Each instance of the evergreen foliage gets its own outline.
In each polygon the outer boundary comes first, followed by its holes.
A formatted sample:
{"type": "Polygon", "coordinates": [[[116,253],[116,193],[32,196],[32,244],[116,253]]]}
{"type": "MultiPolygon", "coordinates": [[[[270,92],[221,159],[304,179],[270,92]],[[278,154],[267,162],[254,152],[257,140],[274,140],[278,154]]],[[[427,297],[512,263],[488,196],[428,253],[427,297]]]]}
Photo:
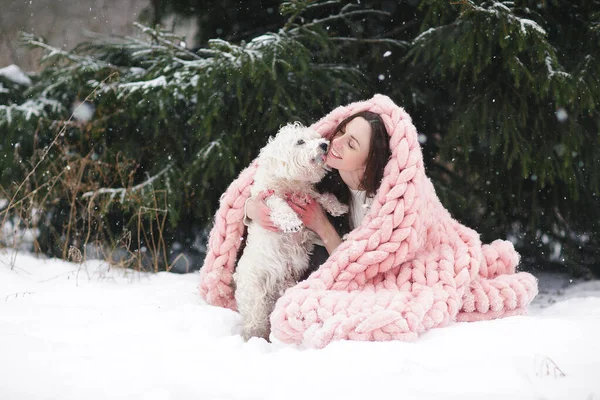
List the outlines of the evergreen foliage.
{"type": "Polygon", "coordinates": [[[46,50],[45,68],[28,86],[0,77],[0,129],[4,134],[0,156],[1,197],[11,198],[20,182],[40,163],[21,190],[35,206],[44,210],[51,227],[39,243],[43,251],[64,256],[68,245],[74,245],[92,221],[116,244],[125,228],[131,230],[138,247],[150,246],[147,233],[164,225],[163,252],[177,241],[184,243],[209,225],[222,191],[284,122],[298,120],[308,125],[339,105],[383,92],[407,109],[420,131],[426,166],[445,205],[456,218],[480,232],[484,241],[509,237],[515,242],[527,265],[544,269],[567,266],[578,274],[600,273],[599,200],[600,61],[600,0],[562,1],[408,1],[364,0],[357,2],[296,0],[231,2],[155,0],[149,22],[157,23],[171,12],[197,17],[199,49],[188,49],[184,39],[163,30],[137,24],[141,35],[86,43],[69,53],[49,46],[40,38],[24,35],[27,45],[46,50]],[[79,225],[75,234],[67,228],[75,220],[79,225]],[[77,105],[83,103],[72,119],[68,119],[77,105]]]}
{"type": "Polygon", "coordinates": [[[441,113],[430,122],[439,127],[442,137],[439,142],[440,162],[453,165],[437,179],[460,189],[455,211],[460,217],[484,232],[484,239],[490,240],[500,232],[512,233],[527,250],[525,254],[536,259],[535,264],[553,262],[566,264],[580,272],[597,268],[598,243],[593,238],[597,232],[599,171],[597,167],[600,154],[598,143],[600,89],[598,83],[599,65],[596,54],[599,47],[597,2],[568,3],[564,2],[524,3],[489,1],[475,2],[466,0],[453,4],[443,1],[422,2],[421,8],[427,10],[422,33],[414,39],[408,57],[413,66],[416,80],[443,90],[444,96],[425,103],[441,113]]]}
{"type": "Polygon", "coordinates": [[[37,205],[54,218],[49,223],[53,231],[44,236],[40,246],[44,252],[66,255],[67,243],[74,241],[66,232],[81,234],[90,224],[84,213],[93,201],[105,200],[103,208],[112,226],[108,235],[117,241],[124,225],[135,231],[135,216],[139,209],[163,210],[155,204],[157,191],[166,191],[168,198],[163,209],[168,213],[167,238],[171,243],[176,240],[174,229],[180,226],[188,237],[193,226],[209,224],[221,194],[234,177],[255,157],[269,135],[273,135],[283,123],[295,120],[308,124],[328,112],[334,105],[356,100],[362,77],[356,68],[334,64],[335,52],[318,23],[312,22],[309,28],[291,22],[286,29],[265,33],[249,41],[236,44],[219,39],[211,40],[206,47],[194,52],[183,47],[183,38],[137,24],[145,37],[108,38],[103,42],[86,43],[69,52],[50,47],[40,38],[25,34],[22,39],[28,46],[44,49],[46,67],[23,95],[29,100],[19,106],[9,105],[0,109],[0,124],[7,146],[2,149],[3,171],[1,183],[7,198],[11,198],[19,183],[28,176],[28,187],[40,185],[50,191],[38,190],[37,205]],[[57,174],[84,158],[106,167],[101,169],[79,165],[80,176],[61,182],[56,181],[57,174]],[[80,103],[92,115],[78,119],[80,103]],[[72,214],[79,215],[79,226],[71,230],[72,214]],[[151,183],[142,190],[131,190],[144,182],[151,183]],[[12,157],[14,147],[20,147],[19,157],[12,157]],[[38,162],[42,162],[33,175],[27,175],[38,162]],[[72,211],[74,202],[78,204],[79,212],[72,211]],[[114,188],[124,189],[115,196],[114,188]]]}

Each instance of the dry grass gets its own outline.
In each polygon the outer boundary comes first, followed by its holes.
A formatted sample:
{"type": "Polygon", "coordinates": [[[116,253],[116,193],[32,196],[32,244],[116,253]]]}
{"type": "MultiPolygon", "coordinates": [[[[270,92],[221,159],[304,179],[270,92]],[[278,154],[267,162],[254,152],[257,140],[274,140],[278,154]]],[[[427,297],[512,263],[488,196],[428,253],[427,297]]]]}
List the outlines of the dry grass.
{"type": "MultiPolygon", "coordinates": [[[[27,247],[37,253],[51,245],[53,255],[80,264],[90,258],[89,249],[95,250],[91,258],[101,258],[116,266],[144,271],[169,270],[174,263],[169,265],[164,234],[168,213],[168,199],[166,190],[155,190],[152,183],[164,170],[140,184],[134,185],[134,178],[137,172],[137,162],[118,153],[113,161],[99,159],[94,147],[86,148],[85,139],[76,144],[70,143],[66,136],[67,131],[74,128],[84,136],[97,121],[87,122],[74,121],[72,115],[68,120],[55,123],[57,131],[51,143],[43,148],[39,147],[39,126],[33,137],[33,153],[29,160],[23,159],[16,148],[14,156],[25,177],[21,182],[10,187],[0,187],[0,198],[9,199],[8,204],[0,210],[0,246],[19,250],[27,247]],[[115,227],[108,216],[110,212],[125,215],[132,215],[131,219],[115,227]],[[43,232],[43,245],[37,232],[43,232]],[[13,227],[12,231],[4,231],[4,227],[13,227]],[[60,218],[56,213],[63,213],[66,218],[60,218]]],[[[10,261],[13,268],[17,252],[14,251],[10,261]]],[[[94,90],[81,104],[96,96],[94,90]]]]}

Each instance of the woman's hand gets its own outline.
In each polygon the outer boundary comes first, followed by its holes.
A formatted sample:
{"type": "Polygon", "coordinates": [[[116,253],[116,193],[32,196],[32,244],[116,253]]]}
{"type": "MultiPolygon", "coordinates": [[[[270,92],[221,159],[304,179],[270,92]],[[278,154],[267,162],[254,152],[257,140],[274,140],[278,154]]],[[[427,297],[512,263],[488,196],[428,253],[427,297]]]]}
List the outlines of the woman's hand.
{"type": "Polygon", "coordinates": [[[263,228],[275,232],[279,230],[273,223],[270,216],[271,210],[265,203],[265,198],[269,197],[273,192],[272,190],[262,192],[255,198],[250,198],[246,204],[246,213],[247,217],[258,224],[263,228]]]}
{"type": "Polygon", "coordinates": [[[324,230],[329,222],[321,205],[313,199],[309,197],[306,202],[295,202],[293,198],[286,198],[287,202],[300,218],[305,226],[307,228],[321,236],[324,230]]]}
{"type": "Polygon", "coordinates": [[[342,241],[338,233],[328,219],[322,206],[316,201],[310,197],[305,201],[301,199],[294,201],[295,199],[285,197],[288,204],[298,215],[306,227],[316,233],[321,239],[328,253],[332,254],[335,249],[339,246],[342,241]]]}

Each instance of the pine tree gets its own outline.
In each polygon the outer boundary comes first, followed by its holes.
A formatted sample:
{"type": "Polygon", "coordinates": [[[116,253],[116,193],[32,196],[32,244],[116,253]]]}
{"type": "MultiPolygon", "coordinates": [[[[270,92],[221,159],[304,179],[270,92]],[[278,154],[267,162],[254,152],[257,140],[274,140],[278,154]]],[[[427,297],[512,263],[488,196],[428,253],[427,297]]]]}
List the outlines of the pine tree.
{"type": "Polygon", "coordinates": [[[524,3],[464,0],[456,3],[441,1],[424,2],[421,6],[427,12],[422,33],[413,40],[408,59],[412,64],[413,78],[420,83],[420,90],[429,96],[427,103],[437,115],[431,114],[429,123],[440,132],[437,182],[441,190],[452,194],[445,199],[449,202],[455,201],[454,210],[460,217],[484,232],[484,239],[491,239],[501,232],[511,233],[532,263],[544,267],[544,263],[553,262],[571,267],[581,272],[598,269],[597,219],[599,210],[598,187],[600,177],[598,141],[600,87],[598,83],[600,68],[596,55],[600,42],[598,27],[598,1],[588,1],[576,4],[557,1],[524,3]]]}

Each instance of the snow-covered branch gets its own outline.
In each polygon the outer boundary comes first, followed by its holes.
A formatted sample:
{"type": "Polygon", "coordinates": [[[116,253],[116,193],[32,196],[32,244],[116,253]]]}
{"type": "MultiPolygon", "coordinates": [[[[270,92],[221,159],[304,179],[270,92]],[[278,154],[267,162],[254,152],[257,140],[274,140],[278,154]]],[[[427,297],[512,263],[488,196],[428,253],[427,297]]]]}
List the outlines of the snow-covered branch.
{"type": "Polygon", "coordinates": [[[176,43],[171,39],[181,39],[177,37],[177,36],[153,29],[149,27],[143,25],[137,22],[134,22],[134,25],[144,33],[150,36],[155,39],[158,43],[162,44],[179,52],[185,53],[187,55],[196,59],[202,58],[194,53],[181,46],[180,41],[176,43]]]}
{"type": "Polygon", "coordinates": [[[91,67],[95,67],[95,69],[106,68],[116,68],[115,66],[108,62],[93,58],[92,57],[79,55],[73,52],[69,52],[56,48],[45,43],[40,39],[36,38],[34,35],[22,32],[21,37],[22,42],[29,46],[43,49],[47,52],[43,57],[41,61],[43,62],[56,57],[61,57],[78,64],[82,64],[91,67]]]}
{"type": "Polygon", "coordinates": [[[18,105],[13,104],[8,106],[4,105],[0,105],[0,126],[4,124],[11,124],[13,119],[13,112],[21,113],[24,117],[28,122],[32,116],[41,117],[39,116],[45,115],[45,109],[48,105],[52,110],[55,113],[61,112],[64,108],[62,104],[55,100],[42,97],[34,100],[27,100],[25,103],[18,105]]]}
{"type": "Polygon", "coordinates": [[[432,34],[436,33],[436,34],[446,29],[451,28],[455,28],[461,24],[461,21],[457,21],[450,24],[430,28],[421,33],[412,41],[412,45],[414,45],[422,41],[432,34]]]}
{"type": "Polygon", "coordinates": [[[130,93],[139,89],[146,91],[151,88],[162,87],[167,86],[167,80],[163,75],[154,79],[147,81],[132,82],[128,83],[120,84],[117,88],[128,90],[130,93]]]}
{"type": "Polygon", "coordinates": [[[101,194],[109,194],[112,201],[116,195],[120,195],[120,202],[123,203],[125,198],[125,195],[129,193],[133,193],[153,184],[153,182],[161,176],[167,173],[171,169],[172,163],[158,173],[145,181],[137,185],[130,188],[101,188],[97,190],[87,192],[82,195],[82,198],[94,197],[101,194]]]}
{"type": "Polygon", "coordinates": [[[16,65],[13,64],[6,67],[0,69],[0,76],[3,76],[11,81],[21,85],[30,86],[32,82],[30,78],[16,65]]]}
{"type": "Polygon", "coordinates": [[[333,41],[347,42],[360,43],[370,43],[385,44],[389,44],[403,48],[408,47],[409,43],[405,41],[385,38],[375,38],[371,39],[367,38],[338,37],[331,37],[330,39],[333,41]]]}
{"type": "Polygon", "coordinates": [[[568,73],[563,71],[557,71],[553,68],[552,63],[552,58],[550,55],[546,55],[545,60],[545,64],[547,68],[548,72],[548,77],[551,78],[555,76],[556,75],[566,78],[570,78],[572,76],[568,73]]]}

